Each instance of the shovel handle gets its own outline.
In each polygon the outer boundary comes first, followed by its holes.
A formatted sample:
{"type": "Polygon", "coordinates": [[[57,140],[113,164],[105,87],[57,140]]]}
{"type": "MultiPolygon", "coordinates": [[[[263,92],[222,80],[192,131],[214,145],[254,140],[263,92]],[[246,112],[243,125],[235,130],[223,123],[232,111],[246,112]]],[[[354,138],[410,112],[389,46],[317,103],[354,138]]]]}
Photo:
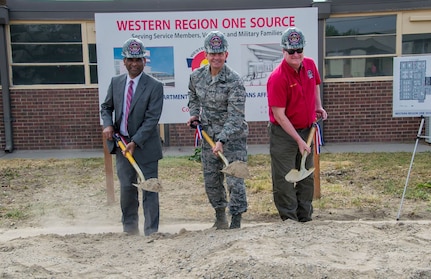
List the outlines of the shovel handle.
{"type": "MultiPolygon", "coordinates": [[[[307,146],[310,146],[312,142],[316,128],[314,122],[310,130],[307,140],[307,146]]],[[[305,169],[305,160],[308,155],[308,152],[305,150],[302,156],[301,163],[301,168],[304,167],[305,169]]]]}
{"type": "MultiPolygon", "coordinates": [[[[130,152],[126,151],[125,154],[125,156],[134,168],[138,174],[141,180],[141,181],[145,181],[145,179],[141,169],[139,167],[137,163],[130,152]]],[[[117,144],[123,152],[124,151],[126,150],[126,146],[118,135],[114,135],[114,139],[116,140],[117,144]]]]}
{"type": "Polygon", "coordinates": [[[307,146],[310,146],[312,142],[316,128],[314,122],[310,130],[307,140],[307,146]]]}
{"type": "MultiPolygon", "coordinates": [[[[125,157],[130,161],[128,162],[132,163],[132,165],[137,164],[135,160],[131,154],[131,153],[127,151],[125,153],[125,157]]],[[[117,143],[119,144],[121,150],[124,151],[126,150],[126,147],[122,141],[121,140],[117,143]]]]}
{"type": "MultiPolygon", "coordinates": [[[[202,135],[207,142],[209,143],[211,147],[215,147],[215,143],[214,142],[204,130],[201,130],[202,135]]],[[[219,158],[220,157],[223,161],[226,166],[230,165],[229,164],[229,163],[225,156],[224,156],[222,152],[218,151],[219,158]]]]}

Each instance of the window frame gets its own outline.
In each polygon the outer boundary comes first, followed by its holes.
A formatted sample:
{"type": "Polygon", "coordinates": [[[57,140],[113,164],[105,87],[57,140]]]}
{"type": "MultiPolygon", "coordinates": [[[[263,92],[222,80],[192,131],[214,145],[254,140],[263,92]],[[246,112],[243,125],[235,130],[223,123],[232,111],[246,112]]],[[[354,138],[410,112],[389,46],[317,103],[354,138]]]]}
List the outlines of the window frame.
{"type": "Polygon", "coordinates": [[[6,29],[8,45],[7,43],[8,51],[9,69],[9,79],[10,83],[13,88],[24,89],[30,88],[34,89],[51,88],[60,88],[64,89],[73,88],[98,88],[98,83],[91,83],[90,66],[98,65],[95,63],[90,63],[89,51],[88,48],[90,44],[96,44],[95,33],[95,21],[21,21],[17,20],[10,22],[6,29]],[[19,24],[77,24],[81,25],[81,34],[82,42],[81,40],[82,54],[82,62],[42,63],[12,63],[12,43],[10,26],[19,24]],[[15,85],[13,79],[13,66],[27,66],[25,65],[32,66],[74,66],[78,65],[84,67],[84,83],[76,84],[45,84],[23,85],[15,85]]]}

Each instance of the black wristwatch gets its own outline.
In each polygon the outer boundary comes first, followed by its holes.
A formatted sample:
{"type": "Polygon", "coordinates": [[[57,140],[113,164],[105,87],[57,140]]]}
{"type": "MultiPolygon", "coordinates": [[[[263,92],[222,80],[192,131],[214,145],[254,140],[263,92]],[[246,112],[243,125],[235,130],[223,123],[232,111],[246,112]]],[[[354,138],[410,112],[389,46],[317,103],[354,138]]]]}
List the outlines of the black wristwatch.
{"type": "Polygon", "coordinates": [[[222,142],[220,143],[225,144],[225,141],[224,141],[220,139],[218,139],[217,142],[222,142]]]}

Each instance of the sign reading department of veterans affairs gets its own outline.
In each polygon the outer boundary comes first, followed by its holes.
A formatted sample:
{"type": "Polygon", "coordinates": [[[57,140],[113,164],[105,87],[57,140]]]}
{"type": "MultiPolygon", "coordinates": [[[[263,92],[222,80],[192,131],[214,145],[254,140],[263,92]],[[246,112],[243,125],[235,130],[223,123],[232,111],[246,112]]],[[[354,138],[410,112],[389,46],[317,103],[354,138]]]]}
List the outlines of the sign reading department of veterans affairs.
{"type": "Polygon", "coordinates": [[[164,106],[160,123],[185,123],[189,119],[188,104],[188,88],[189,76],[193,70],[208,63],[206,59],[203,47],[204,39],[208,32],[218,30],[224,33],[227,37],[229,46],[227,64],[240,74],[244,81],[247,93],[246,106],[246,120],[251,121],[268,121],[268,112],[266,90],[266,83],[270,73],[282,61],[282,50],[280,44],[282,32],[290,27],[298,27],[303,31],[306,40],[305,55],[312,58],[317,62],[318,58],[318,43],[317,8],[313,8],[218,11],[180,12],[118,13],[95,13],[99,86],[99,102],[103,103],[112,76],[126,72],[121,55],[122,44],[130,37],[142,39],[146,48],[147,64],[144,70],[147,74],[154,76],[164,84],[164,106]]]}
{"type": "Polygon", "coordinates": [[[431,56],[414,56],[412,57],[398,57],[394,58],[394,69],[393,74],[394,78],[393,91],[393,117],[414,117],[431,116],[431,56]]]}

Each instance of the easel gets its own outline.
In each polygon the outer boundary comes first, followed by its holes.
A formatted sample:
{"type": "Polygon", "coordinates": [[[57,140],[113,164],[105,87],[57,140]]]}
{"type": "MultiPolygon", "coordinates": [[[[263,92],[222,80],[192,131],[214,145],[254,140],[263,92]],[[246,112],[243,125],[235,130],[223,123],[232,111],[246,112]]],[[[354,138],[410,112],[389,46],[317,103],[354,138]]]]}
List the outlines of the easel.
{"type": "Polygon", "coordinates": [[[422,131],[425,119],[425,118],[422,114],[420,125],[418,131],[414,148],[411,160],[410,165],[408,172],[402,197],[399,209],[396,220],[398,221],[399,220],[402,208],[402,206],[406,191],[413,163],[415,155],[419,140],[422,138],[431,138],[426,136],[421,136],[422,131]]]}

